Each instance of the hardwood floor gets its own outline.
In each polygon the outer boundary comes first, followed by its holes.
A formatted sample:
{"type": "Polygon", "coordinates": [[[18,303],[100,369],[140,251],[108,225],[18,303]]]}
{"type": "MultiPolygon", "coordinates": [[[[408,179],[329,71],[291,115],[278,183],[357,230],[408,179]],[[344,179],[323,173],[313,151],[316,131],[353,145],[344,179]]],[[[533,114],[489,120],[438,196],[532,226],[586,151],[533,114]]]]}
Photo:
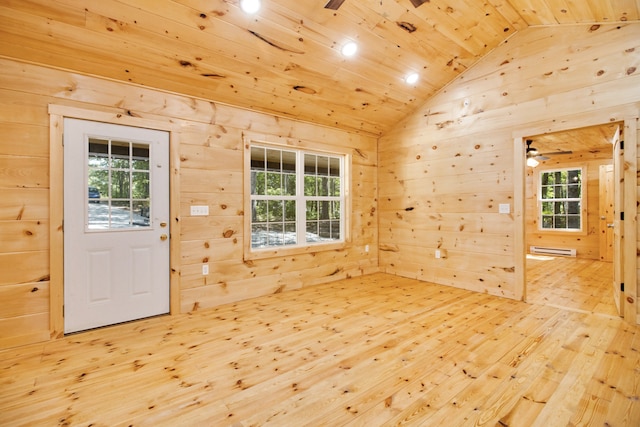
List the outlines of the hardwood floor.
{"type": "Polygon", "coordinates": [[[596,261],[574,258],[527,255],[527,303],[548,305],[569,310],[613,316],[618,316],[613,297],[613,264],[609,262],[596,261]]]}
{"type": "Polygon", "coordinates": [[[519,302],[383,274],[377,274],[278,294],[190,314],[149,319],[78,334],[44,344],[21,347],[0,353],[0,425],[23,426],[81,425],[86,426],[243,426],[266,425],[297,426],[368,426],[393,425],[460,426],[636,426],[640,425],[640,330],[615,317],[568,310],[547,305],[519,302]]]}

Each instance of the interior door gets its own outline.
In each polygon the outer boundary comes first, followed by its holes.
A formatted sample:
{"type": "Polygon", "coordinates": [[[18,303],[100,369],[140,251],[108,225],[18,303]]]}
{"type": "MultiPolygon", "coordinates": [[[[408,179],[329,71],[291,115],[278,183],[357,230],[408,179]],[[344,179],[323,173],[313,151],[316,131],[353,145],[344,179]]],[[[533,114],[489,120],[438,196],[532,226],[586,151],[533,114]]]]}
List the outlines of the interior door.
{"type": "Polygon", "coordinates": [[[64,119],[64,333],[74,332],[169,312],[169,137],[168,132],[74,119],[64,119]]]}
{"type": "Polygon", "coordinates": [[[599,169],[599,256],[601,261],[613,262],[613,237],[614,215],[614,180],[613,165],[601,165],[599,169]]]}
{"type": "Polygon", "coordinates": [[[624,316],[624,294],[621,289],[621,285],[624,281],[623,276],[623,237],[624,230],[620,214],[623,210],[623,201],[624,189],[623,170],[624,161],[620,141],[620,131],[618,128],[613,140],[613,163],[614,185],[613,199],[614,203],[613,236],[613,241],[614,263],[613,268],[614,272],[613,287],[614,301],[617,309],[620,316],[624,316]]]}

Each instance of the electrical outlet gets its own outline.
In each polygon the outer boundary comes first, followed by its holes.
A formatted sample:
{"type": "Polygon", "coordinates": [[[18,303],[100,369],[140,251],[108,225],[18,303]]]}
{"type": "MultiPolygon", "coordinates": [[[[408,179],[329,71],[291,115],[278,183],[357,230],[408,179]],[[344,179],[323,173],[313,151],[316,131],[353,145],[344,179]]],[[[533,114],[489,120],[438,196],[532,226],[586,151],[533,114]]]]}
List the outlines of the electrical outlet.
{"type": "Polygon", "coordinates": [[[365,246],[365,253],[369,253],[369,250],[370,248],[368,244],[366,245],[365,246]]]}
{"type": "Polygon", "coordinates": [[[209,215],[209,206],[205,205],[204,206],[200,206],[192,205],[190,209],[191,216],[205,216],[209,215]]]}
{"type": "Polygon", "coordinates": [[[202,267],[202,274],[206,276],[207,275],[209,274],[209,268],[208,264],[203,264],[202,267]]]}
{"type": "Polygon", "coordinates": [[[436,259],[440,259],[441,257],[441,251],[438,249],[436,249],[435,252],[435,257],[436,259]]]}
{"type": "Polygon", "coordinates": [[[510,212],[510,204],[506,203],[508,204],[499,204],[499,213],[504,214],[509,214],[510,212]]]}

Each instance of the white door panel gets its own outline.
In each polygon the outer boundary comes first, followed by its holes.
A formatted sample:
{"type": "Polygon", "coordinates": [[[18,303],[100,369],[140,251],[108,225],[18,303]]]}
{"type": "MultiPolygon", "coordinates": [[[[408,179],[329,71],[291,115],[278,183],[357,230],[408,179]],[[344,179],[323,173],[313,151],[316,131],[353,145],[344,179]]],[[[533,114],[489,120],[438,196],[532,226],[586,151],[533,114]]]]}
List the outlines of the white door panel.
{"type": "Polygon", "coordinates": [[[168,132],[73,119],[64,119],[64,278],[65,332],[69,333],[165,313],[169,312],[169,199],[168,132]]]}

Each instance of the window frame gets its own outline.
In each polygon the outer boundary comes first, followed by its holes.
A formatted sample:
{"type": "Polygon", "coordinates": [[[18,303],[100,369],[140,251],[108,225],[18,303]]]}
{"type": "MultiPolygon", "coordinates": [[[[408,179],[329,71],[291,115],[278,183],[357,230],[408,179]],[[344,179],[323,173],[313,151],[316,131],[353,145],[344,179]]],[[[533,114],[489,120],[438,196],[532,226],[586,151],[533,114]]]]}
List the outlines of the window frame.
{"type": "Polygon", "coordinates": [[[587,170],[586,166],[568,166],[566,167],[559,167],[536,170],[535,183],[536,181],[536,193],[537,213],[536,217],[537,221],[537,228],[539,233],[544,233],[557,234],[561,233],[570,234],[577,234],[586,235],[588,230],[587,217],[587,170]],[[545,173],[550,173],[568,171],[580,170],[581,181],[580,210],[580,229],[560,228],[543,228],[543,202],[556,201],[574,201],[578,199],[566,197],[564,198],[542,199],[542,175],[545,173]]]}
{"type": "MultiPolygon", "coordinates": [[[[248,260],[333,250],[345,248],[351,240],[351,154],[343,149],[338,149],[331,151],[312,143],[286,139],[286,143],[274,142],[268,138],[245,135],[244,142],[244,168],[243,172],[244,184],[244,193],[243,197],[244,207],[244,229],[243,247],[244,259],[248,260]],[[275,246],[263,248],[252,248],[252,208],[251,173],[251,147],[259,147],[270,149],[296,152],[296,159],[303,158],[307,154],[326,156],[341,157],[341,217],[341,240],[328,242],[314,242],[302,244],[275,246]]],[[[306,216],[302,218],[297,217],[296,222],[306,230],[306,216]]],[[[300,177],[296,171],[296,180],[299,189],[300,177]]],[[[299,199],[306,197],[302,194],[295,197],[299,199]]],[[[301,171],[304,179],[304,162],[301,171]]]]}

